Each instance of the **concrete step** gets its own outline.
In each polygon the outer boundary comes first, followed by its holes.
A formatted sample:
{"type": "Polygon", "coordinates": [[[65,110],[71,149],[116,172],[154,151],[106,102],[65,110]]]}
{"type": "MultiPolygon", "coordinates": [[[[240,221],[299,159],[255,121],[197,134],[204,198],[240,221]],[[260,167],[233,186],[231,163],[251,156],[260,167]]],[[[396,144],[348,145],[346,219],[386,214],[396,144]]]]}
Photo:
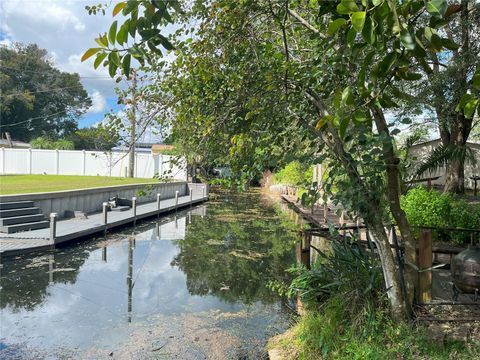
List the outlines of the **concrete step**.
{"type": "Polygon", "coordinates": [[[17,216],[31,215],[38,214],[39,212],[39,208],[37,207],[30,207],[28,208],[12,209],[0,210],[0,218],[16,217],[17,216]]]}
{"type": "Polygon", "coordinates": [[[34,207],[34,202],[32,201],[19,201],[15,202],[6,202],[0,203],[0,210],[16,209],[23,208],[27,208],[34,207]]]}
{"type": "Polygon", "coordinates": [[[42,214],[36,214],[34,215],[15,216],[6,218],[0,218],[0,226],[5,226],[12,225],[16,224],[29,223],[45,220],[45,216],[42,214]]]}
{"type": "Polygon", "coordinates": [[[45,220],[46,221],[41,221],[29,223],[17,224],[5,226],[0,227],[0,230],[5,233],[13,233],[23,231],[40,229],[49,227],[49,221],[45,220]]]}

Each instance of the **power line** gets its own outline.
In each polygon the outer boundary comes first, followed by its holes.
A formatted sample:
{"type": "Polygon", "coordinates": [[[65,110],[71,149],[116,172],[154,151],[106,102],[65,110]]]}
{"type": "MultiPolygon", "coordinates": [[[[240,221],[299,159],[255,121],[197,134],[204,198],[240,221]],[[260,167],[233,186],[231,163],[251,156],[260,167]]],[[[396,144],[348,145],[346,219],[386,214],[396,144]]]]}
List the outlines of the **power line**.
{"type": "MultiPolygon", "coordinates": [[[[0,64],[0,69],[7,69],[16,71],[21,72],[27,72],[37,74],[42,74],[43,76],[42,72],[31,70],[26,70],[4,66],[0,64]]],[[[79,78],[84,79],[96,79],[113,80],[111,77],[107,76],[79,76],[79,78]]],[[[57,74],[55,74],[46,72],[44,76],[53,76],[57,74]]],[[[63,72],[72,75],[76,74],[77,73],[73,73],[63,72]]],[[[60,73],[62,73],[59,69],[60,73]]],[[[58,69],[53,69],[56,70],[58,69]]]]}
{"type": "Polygon", "coordinates": [[[50,118],[51,117],[55,116],[61,113],[67,112],[69,110],[63,110],[49,115],[34,117],[35,118],[30,118],[26,120],[19,122],[11,124],[4,125],[0,125],[0,127],[9,127],[25,123],[33,120],[50,118]]]}
{"type": "MultiPolygon", "coordinates": [[[[51,89],[34,91],[26,90],[29,94],[41,93],[50,92],[55,92],[60,90],[76,88],[83,88],[83,85],[81,84],[73,86],[58,88],[53,88],[51,89]]],[[[19,93],[7,94],[3,94],[1,95],[5,97],[9,96],[13,96],[22,95],[26,93],[24,92],[17,92],[19,93]]]]}

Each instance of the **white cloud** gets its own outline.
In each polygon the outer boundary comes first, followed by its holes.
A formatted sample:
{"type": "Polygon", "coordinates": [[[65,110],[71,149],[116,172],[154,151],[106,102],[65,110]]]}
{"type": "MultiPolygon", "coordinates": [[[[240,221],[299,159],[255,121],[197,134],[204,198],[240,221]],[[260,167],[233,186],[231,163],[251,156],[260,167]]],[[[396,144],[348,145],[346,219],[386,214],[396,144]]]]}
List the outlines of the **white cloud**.
{"type": "Polygon", "coordinates": [[[106,100],[105,98],[99,91],[95,90],[94,92],[90,94],[90,97],[92,101],[92,106],[88,109],[87,113],[99,113],[103,112],[106,108],[107,104],[106,105],[106,100]]]}

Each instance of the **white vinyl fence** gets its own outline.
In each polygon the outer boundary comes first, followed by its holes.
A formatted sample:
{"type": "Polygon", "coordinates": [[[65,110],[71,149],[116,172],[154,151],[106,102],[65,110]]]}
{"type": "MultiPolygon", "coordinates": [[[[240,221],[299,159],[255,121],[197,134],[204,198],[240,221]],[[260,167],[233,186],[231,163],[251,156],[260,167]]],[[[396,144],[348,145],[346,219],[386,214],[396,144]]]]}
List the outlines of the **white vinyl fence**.
{"type": "MultiPolygon", "coordinates": [[[[124,152],[111,152],[63,150],[17,149],[1,148],[0,159],[0,169],[2,174],[38,174],[61,175],[88,175],[125,177],[128,169],[128,155],[124,152]]],[[[186,161],[173,156],[138,153],[135,156],[135,177],[142,178],[151,178],[156,175],[161,175],[162,177],[181,180],[187,180],[186,161]]]]}

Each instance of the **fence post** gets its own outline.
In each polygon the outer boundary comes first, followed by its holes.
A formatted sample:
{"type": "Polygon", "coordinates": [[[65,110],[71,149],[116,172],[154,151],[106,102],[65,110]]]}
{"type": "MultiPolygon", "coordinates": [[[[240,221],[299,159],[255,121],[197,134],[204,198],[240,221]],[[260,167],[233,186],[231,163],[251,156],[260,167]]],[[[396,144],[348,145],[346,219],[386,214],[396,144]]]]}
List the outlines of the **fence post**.
{"type": "Polygon", "coordinates": [[[29,173],[31,176],[32,172],[32,150],[30,147],[28,150],[28,161],[29,173]]]}
{"type": "Polygon", "coordinates": [[[136,197],[132,197],[132,203],[133,219],[133,225],[136,226],[136,215],[137,199],[136,197]]]}
{"type": "Polygon", "coordinates": [[[104,235],[105,237],[107,232],[108,214],[107,216],[108,210],[108,204],[107,202],[103,202],[102,205],[103,218],[104,230],[104,235]]]}
{"type": "Polygon", "coordinates": [[[57,216],[59,215],[56,213],[50,213],[50,242],[53,244],[55,244],[56,234],[57,216]]]}
{"type": "Polygon", "coordinates": [[[109,175],[111,178],[112,174],[112,170],[113,156],[111,150],[109,153],[109,175]]]}
{"type": "Polygon", "coordinates": [[[60,168],[59,161],[59,151],[58,149],[54,150],[56,151],[56,175],[59,175],[59,166],[60,168]]]}
{"type": "Polygon", "coordinates": [[[161,203],[161,194],[159,193],[157,193],[157,218],[159,218],[161,203]]]}
{"type": "Polygon", "coordinates": [[[85,176],[86,174],[86,151],[84,150],[82,150],[83,155],[82,164],[82,175],[85,176]]]}
{"type": "Polygon", "coordinates": [[[178,203],[179,191],[175,191],[175,209],[177,209],[178,205],[178,203]]]}
{"type": "Polygon", "coordinates": [[[432,296],[431,292],[432,288],[432,270],[424,270],[432,267],[432,234],[431,230],[424,230],[421,234],[419,241],[419,254],[418,258],[419,278],[418,301],[421,303],[426,303],[430,301],[432,296]]]}
{"type": "Polygon", "coordinates": [[[2,152],[2,173],[5,174],[6,167],[6,163],[5,163],[6,161],[5,148],[1,148],[2,152]]]}

